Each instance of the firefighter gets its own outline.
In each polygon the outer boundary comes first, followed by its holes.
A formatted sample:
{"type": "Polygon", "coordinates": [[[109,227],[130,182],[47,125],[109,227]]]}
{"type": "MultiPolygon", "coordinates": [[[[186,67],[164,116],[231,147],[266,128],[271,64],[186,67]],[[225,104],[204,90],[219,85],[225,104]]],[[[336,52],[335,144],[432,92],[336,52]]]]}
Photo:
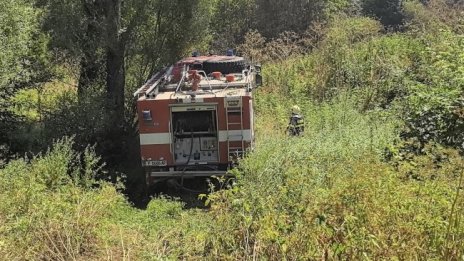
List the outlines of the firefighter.
{"type": "Polygon", "coordinates": [[[291,110],[291,114],[289,122],[287,129],[289,135],[292,136],[299,136],[303,135],[304,131],[304,119],[302,115],[301,114],[301,110],[298,105],[294,105],[291,110]]]}

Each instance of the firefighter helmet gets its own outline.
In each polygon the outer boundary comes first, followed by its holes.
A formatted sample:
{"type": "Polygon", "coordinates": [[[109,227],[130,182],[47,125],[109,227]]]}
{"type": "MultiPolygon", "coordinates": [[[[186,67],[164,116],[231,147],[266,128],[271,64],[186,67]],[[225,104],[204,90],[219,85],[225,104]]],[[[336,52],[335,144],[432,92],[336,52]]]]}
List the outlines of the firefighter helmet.
{"type": "Polygon", "coordinates": [[[293,105],[295,106],[292,106],[291,112],[294,114],[299,114],[301,111],[300,107],[297,105],[293,105]]]}

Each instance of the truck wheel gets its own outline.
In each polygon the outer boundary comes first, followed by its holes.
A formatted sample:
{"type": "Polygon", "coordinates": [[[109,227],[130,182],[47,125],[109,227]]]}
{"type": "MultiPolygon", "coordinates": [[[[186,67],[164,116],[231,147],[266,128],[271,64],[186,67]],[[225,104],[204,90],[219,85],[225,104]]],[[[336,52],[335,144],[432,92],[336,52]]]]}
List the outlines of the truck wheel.
{"type": "Polygon", "coordinates": [[[219,60],[214,58],[203,62],[203,68],[206,73],[209,74],[213,72],[218,71],[222,73],[222,74],[237,73],[241,73],[243,69],[244,70],[246,66],[246,62],[244,58],[242,57],[232,57],[228,58],[224,58],[219,60]]]}

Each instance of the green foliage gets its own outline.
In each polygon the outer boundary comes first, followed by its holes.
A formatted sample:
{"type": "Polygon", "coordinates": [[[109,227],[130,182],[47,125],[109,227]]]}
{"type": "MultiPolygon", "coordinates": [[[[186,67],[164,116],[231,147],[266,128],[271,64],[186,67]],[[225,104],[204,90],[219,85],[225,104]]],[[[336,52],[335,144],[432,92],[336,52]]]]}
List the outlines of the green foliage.
{"type": "Polygon", "coordinates": [[[393,164],[382,161],[385,147],[394,142],[397,122],[395,115],[382,111],[359,112],[356,99],[347,94],[341,95],[329,102],[316,104],[304,97],[298,100],[306,117],[307,129],[304,137],[288,138],[283,133],[279,123],[285,123],[288,110],[285,105],[294,102],[264,87],[257,97],[258,121],[258,146],[235,172],[238,176],[237,185],[231,189],[217,192],[210,196],[211,208],[208,212],[197,210],[183,211],[181,203],[165,198],[152,199],[145,210],[134,210],[112,185],[95,182],[93,177],[99,173],[100,164],[92,149],[80,154],[71,149],[72,142],[60,141],[45,156],[33,158],[29,163],[23,160],[14,161],[0,171],[0,254],[7,258],[42,259],[46,258],[95,260],[107,258],[156,259],[236,259],[246,255],[264,259],[371,258],[415,259],[456,257],[462,254],[462,217],[464,206],[458,182],[463,165],[462,158],[453,150],[434,149],[422,156],[393,153],[393,164]]]}
{"type": "Polygon", "coordinates": [[[254,21],[253,17],[256,7],[256,0],[220,0],[215,2],[215,6],[214,14],[211,20],[210,30],[213,34],[211,41],[211,48],[215,53],[220,54],[224,53],[228,49],[233,48],[243,41],[243,38],[248,30],[253,26],[254,21]]]}
{"type": "Polygon", "coordinates": [[[0,2],[0,49],[0,85],[2,89],[8,86],[12,80],[27,81],[31,72],[27,70],[28,66],[32,61],[24,61],[29,58],[27,56],[32,54],[32,49],[35,44],[33,40],[38,28],[38,24],[39,10],[35,9],[28,1],[17,1],[8,0],[0,2]]]}
{"type": "Polygon", "coordinates": [[[47,37],[39,31],[40,19],[40,9],[35,9],[31,2],[27,1],[13,1],[7,0],[0,3],[0,158],[5,158],[5,153],[11,132],[18,126],[19,120],[12,110],[13,102],[11,99],[18,90],[27,87],[47,81],[50,77],[48,68],[49,56],[46,51],[47,37]]]}
{"type": "Polygon", "coordinates": [[[172,1],[160,0],[144,1],[134,0],[127,3],[124,11],[123,20],[127,25],[127,37],[128,41],[126,53],[127,69],[127,93],[130,95],[144,83],[148,77],[161,67],[174,62],[181,57],[188,55],[195,49],[206,51],[206,45],[211,39],[208,34],[209,30],[208,25],[213,15],[214,2],[202,0],[190,1],[172,1]]]}
{"type": "MultiPolygon", "coordinates": [[[[78,98],[75,91],[66,91],[57,97],[56,103],[54,107],[44,110],[43,115],[41,136],[42,144],[49,144],[54,140],[59,139],[65,136],[73,136],[75,141],[74,148],[82,152],[89,144],[96,144],[95,149],[99,155],[102,155],[103,159],[107,164],[107,170],[112,170],[111,174],[125,161],[136,161],[135,158],[128,159],[133,155],[137,158],[138,153],[121,153],[121,151],[129,152],[128,138],[130,131],[129,127],[111,130],[111,115],[108,111],[105,102],[105,98],[103,93],[97,94],[98,90],[83,94],[78,98]]],[[[99,177],[109,179],[109,175],[99,177]]],[[[44,150],[39,146],[38,150],[44,150]]]]}
{"type": "Polygon", "coordinates": [[[185,210],[183,204],[174,199],[162,197],[152,199],[145,210],[134,209],[120,192],[124,188],[95,179],[108,176],[107,170],[125,161],[130,171],[137,172],[137,146],[132,146],[132,101],[126,103],[125,126],[111,127],[104,88],[105,61],[109,45],[105,4],[111,2],[87,1],[37,1],[45,13],[27,1],[6,1],[0,2],[0,62],[0,135],[11,126],[13,111],[29,120],[31,124],[9,129],[15,133],[14,146],[30,152],[58,140],[47,152],[29,159],[14,160],[0,168],[0,255],[5,259],[45,260],[91,260],[114,259],[152,260],[169,259],[347,259],[433,259],[456,260],[463,257],[464,235],[463,158],[454,148],[462,149],[463,135],[464,42],[460,34],[462,27],[461,7],[436,0],[426,6],[414,1],[407,1],[401,11],[397,1],[363,1],[364,12],[376,17],[386,26],[400,26],[399,17],[406,16],[404,33],[386,34],[381,23],[370,18],[348,16],[356,12],[355,1],[248,1],[145,1],[133,0],[124,2],[116,38],[123,43],[128,96],[154,71],[194,48],[206,51],[210,41],[216,49],[240,43],[247,29],[259,29],[249,33],[240,51],[266,63],[263,69],[265,85],[255,92],[257,146],[232,172],[238,176],[234,187],[211,194],[208,199],[210,210],[185,210]],[[65,75],[72,84],[91,79],[84,91],[62,87],[58,80],[42,88],[49,75],[50,52],[56,56],[61,68],[74,68],[65,75]],[[301,106],[306,124],[304,137],[290,138],[284,132],[292,104],[301,106]],[[21,92],[11,99],[18,86],[34,85],[35,89],[21,92]],[[51,43],[40,30],[42,14],[46,16],[43,28],[52,38],[51,43]],[[110,167],[103,168],[102,158],[110,167]],[[64,135],[75,138],[60,140],[64,135]],[[115,140],[126,146],[115,146],[115,140]]]}
{"type": "MultiPolygon", "coordinates": [[[[238,258],[245,255],[257,258],[298,259],[360,259],[364,258],[411,259],[453,259],[462,256],[463,222],[463,198],[461,193],[463,160],[457,151],[429,144],[430,140],[456,147],[461,144],[462,129],[461,38],[451,33],[424,32],[419,39],[406,34],[381,35],[378,23],[364,18],[334,20],[324,34],[324,39],[312,53],[304,57],[297,57],[264,66],[266,86],[257,93],[258,146],[235,173],[239,176],[238,186],[231,190],[215,193],[211,197],[213,216],[221,229],[227,231],[221,238],[211,238],[213,258],[238,258]],[[308,130],[303,138],[285,138],[284,133],[290,106],[295,103],[304,108],[308,130]],[[411,139],[404,144],[395,146],[395,127],[403,124],[392,117],[397,109],[406,121],[411,139]],[[421,150],[417,151],[414,139],[420,139],[421,150]],[[422,128],[427,131],[427,139],[423,139],[422,128]],[[389,154],[385,154],[385,147],[391,148],[389,154]]],[[[258,46],[263,44],[259,41],[250,41],[258,46]]]]}
{"type": "Polygon", "coordinates": [[[29,163],[24,160],[13,161],[0,171],[0,198],[2,203],[0,207],[1,233],[4,240],[0,246],[0,252],[6,259],[17,258],[61,258],[65,259],[75,257],[95,238],[95,222],[86,216],[95,211],[95,215],[103,210],[105,205],[95,205],[93,201],[96,195],[91,185],[94,185],[93,176],[97,174],[99,170],[98,159],[92,150],[88,149],[82,156],[71,150],[72,140],[66,139],[56,143],[54,147],[46,155],[33,158],[29,163]]]}
{"type": "Polygon", "coordinates": [[[132,208],[115,186],[102,182],[96,182],[94,177],[100,174],[102,166],[92,147],[87,148],[84,153],[78,153],[72,149],[73,141],[68,138],[55,143],[54,147],[42,156],[37,156],[30,160],[16,160],[9,163],[4,169],[0,169],[0,255],[6,259],[16,259],[39,260],[46,259],[69,260],[99,260],[109,258],[133,258],[137,260],[156,259],[164,257],[181,257],[188,258],[193,255],[200,255],[204,245],[209,227],[209,217],[199,211],[184,211],[180,203],[166,199],[152,200],[145,211],[132,208]]]}
{"type": "Polygon", "coordinates": [[[363,17],[358,17],[352,18],[341,16],[332,19],[331,23],[328,28],[327,35],[323,42],[329,45],[340,45],[353,44],[365,40],[369,40],[375,36],[379,36],[382,29],[379,23],[371,18],[363,17]]]}
{"type": "Polygon", "coordinates": [[[439,42],[430,44],[428,48],[422,52],[420,66],[411,87],[409,95],[405,104],[405,120],[407,124],[404,135],[408,138],[417,138],[423,145],[429,141],[434,141],[449,146],[463,150],[464,138],[463,134],[464,126],[464,56],[462,53],[464,46],[464,39],[449,32],[443,32],[439,38],[439,42]]]}
{"type": "MultiPolygon", "coordinates": [[[[350,100],[340,99],[324,106],[305,104],[308,130],[302,138],[285,138],[281,135],[267,133],[260,137],[255,153],[241,162],[238,186],[231,190],[217,193],[212,196],[212,214],[225,234],[219,238],[211,238],[212,243],[215,247],[214,258],[236,257],[245,255],[263,259],[273,258],[280,259],[360,259],[365,258],[410,259],[460,257],[463,223],[453,221],[463,216],[463,199],[460,195],[454,212],[450,213],[453,203],[452,195],[456,195],[457,183],[464,162],[455,151],[447,151],[448,159],[443,159],[438,168],[435,162],[436,158],[428,155],[414,158],[414,172],[433,177],[419,181],[407,178],[411,169],[404,167],[393,169],[390,164],[382,161],[382,149],[394,139],[391,116],[374,113],[360,114],[350,100]]],[[[267,121],[275,121],[275,115],[268,114],[267,121]]]]}
{"type": "Polygon", "coordinates": [[[286,95],[290,95],[293,99],[303,96],[309,97],[314,100],[323,101],[329,99],[340,92],[347,91],[357,95],[359,103],[359,108],[363,110],[378,107],[389,107],[394,100],[403,97],[408,91],[408,77],[410,71],[424,47],[421,41],[405,35],[396,34],[390,35],[381,35],[379,23],[368,18],[340,18],[334,20],[331,26],[327,30],[323,39],[312,53],[302,58],[298,57],[274,64],[265,67],[265,78],[273,91],[286,95]]]}
{"type": "Polygon", "coordinates": [[[399,27],[403,25],[404,17],[402,10],[402,5],[403,1],[399,0],[362,0],[362,6],[363,12],[367,15],[372,16],[377,18],[381,21],[384,26],[398,29],[399,27]]]}
{"type": "Polygon", "coordinates": [[[285,31],[304,32],[310,25],[313,22],[324,17],[325,1],[315,0],[317,1],[297,1],[293,0],[287,1],[277,1],[273,0],[269,1],[263,0],[257,0],[256,3],[257,8],[256,15],[258,18],[256,27],[265,37],[270,38],[276,37],[281,33],[285,31]]]}
{"type": "Polygon", "coordinates": [[[407,1],[404,3],[405,25],[408,32],[412,34],[422,35],[430,33],[438,33],[440,29],[442,29],[447,26],[441,22],[437,16],[433,12],[431,8],[428,8],[419,2],[417,1],[407,1]]]}

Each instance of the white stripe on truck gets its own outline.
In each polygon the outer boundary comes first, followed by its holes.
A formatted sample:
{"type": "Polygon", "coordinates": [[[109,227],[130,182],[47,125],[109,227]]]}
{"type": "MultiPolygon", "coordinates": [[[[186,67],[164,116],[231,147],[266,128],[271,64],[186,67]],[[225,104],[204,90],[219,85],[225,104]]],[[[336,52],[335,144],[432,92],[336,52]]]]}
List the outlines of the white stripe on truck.
{"type": "Polygon", "coordinates": [[[170,144],[170,133],[148,133],[146,134],[140,134],[140,144],[143,145],[153,145],[170,144]]]}
{"type": "MultiPolygon", "coordinates": [[[[235,130],[223,131],[219,131],[219,142],[223,142],[228,140],[227,138],[229,137],[229,141],[241,141],[243,136],[243,140],[248,142],[252,140],[252,133],[250,129],[246,129],[244,130],[235,130]]],[[[170,144],[170,133],[146,133],[144,134],[140,134],[140,145],[157,145],[170,144]]]]}
{"type": "Polygon", "coordinates": [[[243,140],[246,141],[251,141],[251,133],[250,129],[244,129],[243,131],[241,130],[229,130],[229,132],[225,131],[219,131],[219,142],[222,142],[227,141],[227,137],[229,134],[229,141],[241,141],[242,139],[242,134],[243,136],[243,140]]]}

